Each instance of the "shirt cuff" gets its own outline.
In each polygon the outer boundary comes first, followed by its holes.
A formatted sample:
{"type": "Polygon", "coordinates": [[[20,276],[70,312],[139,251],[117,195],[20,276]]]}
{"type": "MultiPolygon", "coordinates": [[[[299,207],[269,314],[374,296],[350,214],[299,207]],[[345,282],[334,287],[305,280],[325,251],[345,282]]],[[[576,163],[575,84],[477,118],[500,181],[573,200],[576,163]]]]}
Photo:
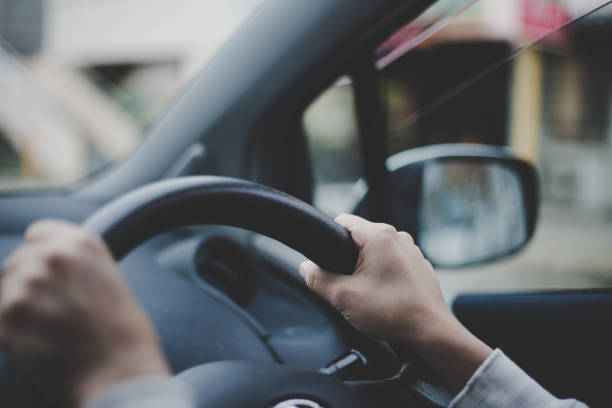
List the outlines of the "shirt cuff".
{"type": "Polygon", "coordinates": [[[477,370],[460,393],[452,401],[449,408],[488,407],[510,408],[521,407],[584,407],[586,406],[573,400],[559,400],[543,388],[497,348],[483,363],[477,370]]]}
{"type": "Polygon", "coordinates": [[[125,381],[109,387],[93,395],[85,404],[82,408],[155,408],[159,407],[186,408],[195,408],[193,390],[185,383],[178,379],[162,377],[151,376],[149,377],[141,377],[125,381]]]}

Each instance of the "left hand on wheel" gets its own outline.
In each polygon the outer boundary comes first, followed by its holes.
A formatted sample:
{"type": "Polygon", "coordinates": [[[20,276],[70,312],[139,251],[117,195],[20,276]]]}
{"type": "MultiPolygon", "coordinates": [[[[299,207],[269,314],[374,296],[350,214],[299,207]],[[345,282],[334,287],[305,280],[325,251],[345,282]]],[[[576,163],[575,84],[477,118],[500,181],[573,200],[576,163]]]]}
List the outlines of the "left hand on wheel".
{"type": "Polygon", "coordinates": [[[69,399],[72,403],[81,404],[93,393],[122,380],[141,375],[168,375],[167,364],[163,358],[152,323],[132,295],[116,263],[103,242],[73,224],[62,221],[48,220],[35,223],[25,233],[25,243],[6,260],[0,288],[0,342],[41,386],[69,399]]]}

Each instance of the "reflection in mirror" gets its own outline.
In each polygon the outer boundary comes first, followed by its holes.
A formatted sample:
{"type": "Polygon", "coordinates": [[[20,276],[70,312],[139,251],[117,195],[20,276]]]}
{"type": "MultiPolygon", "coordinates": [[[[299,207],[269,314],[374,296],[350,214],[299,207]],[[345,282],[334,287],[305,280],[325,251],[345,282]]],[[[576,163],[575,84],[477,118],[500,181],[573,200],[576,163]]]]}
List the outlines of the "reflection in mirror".
{"type": "Polygon", "coordinates": [[[526,215],[520,177],[514,170],[497,162],[489,161],[470,162],[448,159],[424,162],[422,190],[419,215],[419,243],[425,255],[434,264],[440,266],[456,266],[470,264],[505,255],[521,247],[528,237],[526,215]]]}

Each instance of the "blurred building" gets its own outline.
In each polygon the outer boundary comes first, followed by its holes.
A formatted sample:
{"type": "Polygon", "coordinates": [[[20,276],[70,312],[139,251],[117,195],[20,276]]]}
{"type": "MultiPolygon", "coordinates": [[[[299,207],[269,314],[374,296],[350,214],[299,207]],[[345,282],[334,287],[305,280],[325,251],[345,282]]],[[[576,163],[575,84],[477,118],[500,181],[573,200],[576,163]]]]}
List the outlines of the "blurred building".
{"type": "Polygon", "coordinates": [[[109,162],[122,158],[135,148],[143,133],[180,89],[231,35],[259,2],[255,0],[208,1],[186,0],[175,2],[154,0],[0,0],[0,166],[0,189],[42,185],[59,186],[74,183],[109,162]]]}
{"type": "Polygon", "coordinates": [[[591,210],[611,211],[612,193],[606,188],[612,180],[612,109],[611,100],[612,61],[605,41],[612,35],[612,7],[607,7],[581,18],[588,11],[606,2],[581,0],[482,0],[474,4],[463,2],[468,8],[462,10],[461,2],[440,1],[438,10],[431,10],[415,22],[403,27],[378,49],[378,65],[381,70],[388,114],[389,148],[391,153],[419,145],[454,142],[472,142],[508,145],[520,155],[538,164],[543,180],[544,198],[591,210]],[[439,16],[451,16],[460,12],[458,18],[448,19],[439,16]]]}
{"type": "MultiPolygon", "coordinates": [[[[542,174],[545,197],[590,209],[612,209],[612,194],[604,187],[612,176],[612,159],[610,86],[612,75],[606,45],[612,22],[607,7],[507,59],[515,52],[604,2],[597,0],[441,0],[415,22],[403,27],[378,49],[378,65],[387,108],[390,153],[425,144],[449,142],[475,142],[507,145],[539,165],[542,174]]],[[[262,0],[184,0],[177,2],[159,0],[0,0],[0,189],[33,186],[58,186],[72,184],[109,162],[125,157],[140,141],[143,134],[179,90],[217,51],[262,0]]],[[[345,126],[348,133],[355,132],[354,126],[345,126]]],[[[335,127],[332,137],[342,139],[335,127]]]]}

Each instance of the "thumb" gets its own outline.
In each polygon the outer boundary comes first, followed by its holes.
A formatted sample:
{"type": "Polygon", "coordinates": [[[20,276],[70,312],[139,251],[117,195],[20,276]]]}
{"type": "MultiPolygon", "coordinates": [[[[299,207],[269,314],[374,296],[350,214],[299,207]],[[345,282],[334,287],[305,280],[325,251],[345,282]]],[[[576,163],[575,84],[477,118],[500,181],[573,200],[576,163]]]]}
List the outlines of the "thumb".
{"type": "Polygon", "coordinates": [[[324,270],[314,263],[310,261],[304,261],[299,268],[299,272],[308,287],[329,302],[333,304],[333,293],[335,293],[335,289],[342,279],[348,278],[348,276],[340,275],[330,272],[324,270]]]}
{"type": "Polygon", "coordinates": [[[341,214],[335,218],[335,222],[342,226],[350,233],[353,240],[359,249],[362,249],[365,245],[368,237],[368,233],[371,229],[374,224],[370,222],[365,219],[355,215],[349,214],[341,214]]]}

